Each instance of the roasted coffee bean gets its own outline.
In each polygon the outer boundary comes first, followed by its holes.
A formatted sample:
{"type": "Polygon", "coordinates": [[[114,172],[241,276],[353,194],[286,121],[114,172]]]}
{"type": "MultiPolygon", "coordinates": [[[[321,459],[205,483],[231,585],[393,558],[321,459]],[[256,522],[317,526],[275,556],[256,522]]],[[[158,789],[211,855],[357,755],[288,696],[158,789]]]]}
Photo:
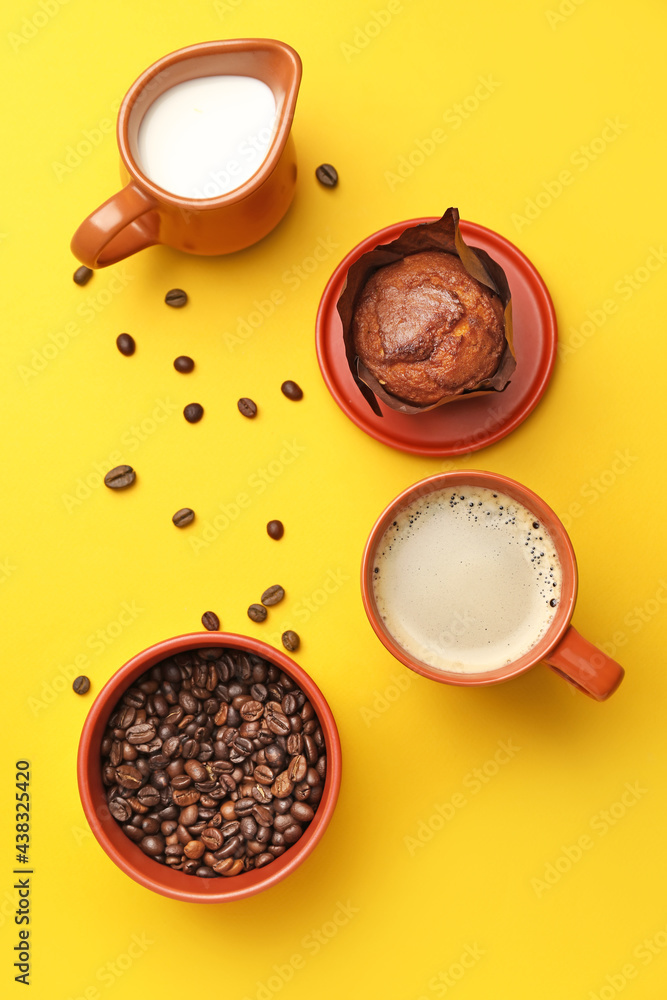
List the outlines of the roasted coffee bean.
{"type": "Polygon", "coordinates": [[[116,340],[116,344],[117,348],[121,354],[127,357],[131,356],[135,353],[136,345],[134,338],[129,333],[121,333],[116,340]]]}
{"type": "Polygon", "coordinates": [[[164,837],[160,834],[155,835],[149,835],[142,838],[139,845],[144,853],[150,856],[155,856],[161,854],[165,848],[165,844],[164,837]]]}
{"type": "Polygon", "coordinates": [[[183,508],[175,512],[171,519],[174,525],[180,528],[184,527],[192,523],[195,518],[195,514],[193,510],[189,508],[183,508]]]}
{"type": "Polygon", "coordinates": [[[240,716],[247,722],[253,722],[260,719],[264,711],[264,707],[261,702],[250,699],[240,707],[240,716]]]}
{"type": "Polygon", "coordinates": [[[289,764],[286,772],[289,780],[295,784],[303,780],[305,777],[307,770],[307,763],[305,757],[302,755],[298,755],[293,757],[289,764]]]}
{"type": "Polygon", "coordinates": [[[294,630],[287,630],[282,633],[281,640],[284,647],[287,651],[292,652],[297,651],[300,645],[300,637],[294,630]]]}
{"type": "Polygon", "coordinates": [[[267,864],[297,841],[313,818],[322,794],[326,765],[323,733],[308,698],[288,674],[254,654],[212,646],[210,662],[205,648],[179,653],[154,666],[127,690],[111,715],[102,740],[102,777],[107,790],[110,814],[151,859],[189,874],[217,877],[221,861],[227,873],[253,870],[259,857],[267,864]]]}
{"type": "Polygon", "coordinates": [[[132,814],[132,810],[127,800],[120,798],[114,798],[109,804],[109,810],[114,819],[121,823],[126,822],[132,814]]]}
{"type": "Polygon", "coordinates": [[[75,693],[83,695],[83,694],[87,693],[90,688],[90,681],[88,677],[84,675],[79,675],[73,682],[72,687],[75,693]]]}
{"type": "Polygon", "coordinates": [[[128,764],[121,764],[115,770],[115,776],[118,783],[122,787],[126,789],[138,789],[143,782],[141,772],[133,766],[128,764]]]}
{"type": "Polygon", "coordinates": [[[105,485],[111,489],[120,489],[127,488],[135,482],[136,478],[136,474],[131,466],[127,465],[120,465],[110,470],[105,476],[104,481],[105,485]]]}
{"type": "Polygon", "coordinates": [[[220,621],[218,615],[214,612],[210,611],[206,611],[202,616],[201,620],[204,628],[210,631],[216,631],[220,629],[220,621]]]}
{"type": "Polygon", "coordinates": [[[293,787],[293,783],[289,778],[287,771],[285,771],[278,775],[271,787],[271,791],[274,796],[279,799],[283,799],[291,794],[293,787]]]}
{"type": "Polygon", "coordinates": [[[265,621],[267,614],[266,608],[261,604],[253,604],[249,606],[247,613],[249,618],[253,621],[259,623],[265,621]]]}
{"type": "Polygon", "coordinates": [[[126,730],[126,738],[129,743],[134,744],[145,744],[151,741],[155,735],[156,731],[154,726],[149,723],[142,723],[132,726],[126,730]]]}
{"type": "Polygon", "coordinates": [[[257,407],[253,400],[247,397],[243,397],[238,400],[237,405],[239,412],[244,416],[251,419],[255,417],[257,413],[257,407]]]}
{"type": "Polygon", "coordinates": [[[166,293],[165,298],[165,303],[170,306],[176,308],[182,307],[187,303],[188,299],[186,292],[178,288],[173,288],[166,293]]]}
{"type": "Polygon", "coordinates": [[[323,163],[316,168],[315,175],[320,184],[328,188],[334,188],[338,182],[338,173],[334,166],[328,163],[323,163]]]}
{"type": "Polygon", "coordinates": [[[285,596],[285,590],[279,585],[273,585],[264,591],[261,597],[261,603],[266,607],[275,605],[282,601],[285,596]]]}
{"type": "Polygon", "coordinates": [[[257,855],[255,859],[255,868],[261,868],[270,863],[274,860],[274,855],[267,852],[257,855]]]}
{"type": "Polygon", "coordinates": [[[284,831],[283,835],[285,843],[288,845],[294,844],[302,835],[303,831],[301,826],[297,823],[293,823],[284,831]]]}
{"type": "Polygon", "coordinates": [[[194,360],[188,356],[178,356],[173,363],[174,368],[180,373],[189,373],[193,371],[195,366],[194,360]]]}
{"type": "Polygon", "coordinates": [[[201,832],[200,839],[207,848],[212,851],[216,851],[223,845],[223,835],[220,829],[213,827],[207,827],[201,832]]]}
{"type": "Polygon", "coordinates": [[[208,777],[208,773],[205,767],[198,760],[192,759],[188,759],[185,764],[184,767],[185,772],[196,782],[202,782],[206,781],[208,777]]]}
{"type": "Polygon", "coordinates": [[[73,280],[77,285],[82,286],[86,285],[93,275],[93,270],[84,265],[82,265],[76,269],[73,275],[73,280]]]}
{"type": "Polygon", "coordinates": [[[183,414],[186,420],[190,423],[195,423],[200,421],[204,414],[204,409],[202,405],[198,403],[191,403],[184,406],[183,414]]]}
{"type": "Polygon", "coordinates": [[[282,382],[281,389],[282,393],[289,399],[293,401],[300,401],[303,397],[303,391],[297,383],[290,380],[282,382]]]}
{"type": "Polygon", "coordinates": [[[269,537],[275,540],[280,540],[284,534],[284,524],[279,520],[275,519],[268,522],[266,528],[269,537]]]}

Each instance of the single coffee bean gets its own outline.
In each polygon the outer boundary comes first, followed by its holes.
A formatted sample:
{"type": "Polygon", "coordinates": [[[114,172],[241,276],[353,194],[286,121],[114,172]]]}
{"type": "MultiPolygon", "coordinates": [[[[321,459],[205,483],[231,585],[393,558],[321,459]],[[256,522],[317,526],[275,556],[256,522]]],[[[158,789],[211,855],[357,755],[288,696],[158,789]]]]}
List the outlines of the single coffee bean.
{"type": "Polygon", "coordinates": [[[281,388],[282,393],[289,399],[293,401],[300,401],[303,397],[303,392],[299,385],[296,382],[289,380],[282,383],[281,388]]]}
{"type": "Polygon", "coordinates": [[[297,823],[294,823],[286,829],[282,835],[286,844],[289,845],[294,844],[302,835],[303,831],[301,826],[297,823]]]}
{"type": "Polygon", "coordinates": [[[323,163],[316,168],[315,175],[320,184],[329,188],[334,188],[338,182],[338,175],[337,171],[333,165],[327,163],[323,163]]]}
{"type": "Polygon", "coordinates": [[[243,397],[238,400],[237,405],[240,413],[247,418],[254,418],[257,413],[257,407],[253,400],[247,397],[243,397]]]}
{"type": "Polygon", "coordinates": [[[273,854],[267,853],[263,853],[256,856],[255,861],[255,868],[259,868],[263,867],[267,864],[271,863],[274,859],[273,854]]]}
{"type": "Polygon", "coordinates": [[[287,769],[287,775],[290,781],[295,784],[303,780],[305,777],[307,769],[307,763],[305,757],[302,755],[298,755],[293,757],[287,769]]]}
{"type": "Polygon", "coordinates": [[[173,363],[174,368],[181,373],[189,373],[193,371],[195,366],[194,360],[188,356],[178,356],[173,363]]]}
{"type": "Polygon", "coordinates": [[[183,307],[187,303],[188,299],[186,292],[179,288],[175,288],[168,291],[165,296],[165,300],[166,304],[172,307],[177,308],[183,307]]]}
{"type": "Polygon", "coordinates": [[[86,266],[83,265],[76,269],[73,275],[73,280],[77,285],[82,286],[86,285],[92,276],[94,271],[86,266]]]}
{"type": "Polygon", "coordinates": [[[156,835],[144,836],[139,845],[144,853],[150,856],[155,856],[160,854],[164,851],[165,845],[164,837],[160,834],[156,835]]]}
{"type": "Polygon", "coordinates": [[[196,869],[195,873],[198,877],[203,878],[211,878],[216,877],[216,872],[210,867],[205,865],[201,865],[196,869]]]}
{"type": "Polygon", "coordinates": [[[122,489],[128,487],[134,483],[136,478],[136,474],[131,466],[127,465],[119,465],[108,472],[104,478],[104,482],[107,487],[113,489],[122,489]]]}
{"type": "Polygon", "coordinates": [[[114,819],[121,823],[123,823],[130,819],[132,812],[131,806],[129,804],[126,799],[116,798],[109,803],[109,810],[114,819]]]}
{"type": "Polygon", "coordinates": [[[190,759],[185,762],[184,768],[185,772],[196,782],[202,782],[207,780],[208,773],[205,767],[198,760],[190,759]]]}
{"type": "Polygon", "coordinates": [[[121,354],[127,357],[131,356],[135,353],[136,345],[134,338],[129,333],[121,333],[116,340],[116,346],[121,354]]]}
{"type": "Polygon", "coordinates": [[[129,743],[137,745],[149,743],[155,735],[155,727],[149,723],[139,723],[126,730],[126,738],[129,743]]]}
{"type": "Polygon", "coordinates": [[[192,403],[185,406],[183,413],[186,420],[190,423],[194,423],[198,422],[202,419],[204,412],[203,407],[198,403],[192,403]]]}
{"type": "Polygon", "coordinates": [[[189,508],[182,508],[175,513],[172,517],[172,521],[174,525],[180,528],[184,527],[192,523],[195,517],[195,514],[193,510],[189,508]]]}
{"type": "Polygon", "coordinates": [[[90,687],[90,681],[88,677],[84,675],[79,675],[73,682],[72,687],[75,693],[83,695],[87,693],[90,687]]]}
{"type": "Polygon", "coordinates": [[[264,707],[261,702],[250,699],[240,706],[240,716],[247,722],[254,722],[260,719],[264,711],[264,707]]]}
{"type": "Polygon", "coordinates": [[[261,603],[266,607],[273,606],[282,601],[285,596],[285,590],[279,585],[273,585],[264,591],[261,597],[261,603]]]}
{"type": "Polygon", "coordinates": [[[223,835],[220,829],[213,827],[207,827],[202,832],[200,836],[201,840],[208,849],[212,851],[216,851],[223,845],[223,835]]]}
{"type": "Polygon", "coordinates": [[[283,799],[290,795],[294,787],[292,781],[290,780],[286,771],[283,771],[276,779],[271,787],[271,791],[274,796],[279,799],[283,799]]]}
{"type": "Polygon", "coordinates": [[[202,616],[201,621],[205,628],[210,631],[218,631],[220,628],[220,621],[218,615],[211,611],[206,611],[202,616]]]}
{"type": "Polygon", "coordinates": [[[139,788],[143,782],[143,779],[140,771],[132,765],[126,764],[122,764],[117,767],[115,772],[116,776],[116,781],[124,788],[133,790],[139,788]]]}
{"type": "Polygon", "coordinates": [[[247,613],[249,618],[253,621],[259,623],[265,621],[267,617],[267,609],[261,604],[253,604],[249,606],[247,613]]]}
{"type": "Polygon", "coordinates": [[[314,810],[307,803],[297,801],[293,803],[290,809],[290,814],[298,823],[308,823],[314,818],[314,810]]]}
{"type": "Polygon", "coordinates": [[[193,839],[184,845],[184,852],[187,857],[191,859],[196,859],[201,858],[205,851],[205,844],[200,840],[193,839]]]}
{"type": "Polygon", "coordinates": [[[275,540],[280,540],[284,534],[284,524],[279,520],[272,520],[268,522],[266,527],[268,535],[275,540]]]}
{"type": "Polygon", "coordinates": [[[281,637],[282,643],[285,649],[291,652],[298,650],[300,645],[300,637],[294,630],[286,630],[281,637]]]}

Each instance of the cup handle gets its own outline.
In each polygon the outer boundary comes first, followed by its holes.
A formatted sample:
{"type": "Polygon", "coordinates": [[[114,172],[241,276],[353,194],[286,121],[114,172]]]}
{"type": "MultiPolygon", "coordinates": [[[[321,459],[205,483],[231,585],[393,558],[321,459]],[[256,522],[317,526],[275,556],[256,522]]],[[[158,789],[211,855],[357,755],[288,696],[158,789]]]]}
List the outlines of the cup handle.
{"type": "Polygon", "coordinates": [[[158,243],[158,223],[157,202],[140,190],[132,181],[127,186],[119,191],[88,216],[75,232],[71,242],[72,252],[82,263],[91,268],[105,267],[124,259],[138,251],[158,243]]]}
{"type": "Polygon", "coordinates": [[[549,666],[576,687],[596,700],[604,701],[615,691],[623,679],[624,671],[620,665],[580,635],[573,626],[569,626],[560,642],[545,659],[549,666]]]}

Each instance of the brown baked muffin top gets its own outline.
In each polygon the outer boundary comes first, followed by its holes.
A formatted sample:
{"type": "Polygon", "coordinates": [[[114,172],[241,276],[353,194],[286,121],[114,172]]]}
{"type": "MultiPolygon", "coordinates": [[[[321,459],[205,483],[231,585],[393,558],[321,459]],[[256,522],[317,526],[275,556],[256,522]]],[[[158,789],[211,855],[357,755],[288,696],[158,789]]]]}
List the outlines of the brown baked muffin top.
{"type": "Polygon", "coordinates": [[[457,256],[439,251],[428,251],[409,256],[377,270],[365,284],[354,312],[353,329],[355,348],[361,361],[389,392],[408,402],[426,405],[474,387],[495,372],[505,345],[504,310],[499,297],[469,274],[457,256]]]}

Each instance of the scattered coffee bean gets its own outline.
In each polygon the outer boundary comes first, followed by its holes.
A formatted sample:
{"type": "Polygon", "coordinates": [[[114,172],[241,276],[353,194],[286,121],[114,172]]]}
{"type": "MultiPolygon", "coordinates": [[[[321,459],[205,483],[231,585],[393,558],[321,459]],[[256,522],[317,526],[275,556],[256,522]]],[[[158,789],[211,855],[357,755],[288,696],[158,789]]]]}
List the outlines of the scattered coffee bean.
{"type": "Polygon", "coordinates": [[[249,418],[254,418],[257,413],[257,407],[253,400],[246,397],[241,397],[237,403],[237,407],[242,415],[249,418]]]}
{"type": "Polygon", "coordinates": [[[335,187],[338,182],[338,174],[336,169],[331,164],[323,163],[316,168],[315,174],[317,179],[323,186],[331,188],[335,187]]]}
{"type": "Polygon", "coordinates": [[[189,508],[182,508],[175,513],[172,517],[172,521],[177,527],[181,528],[186,526],[193,522],[195,515],[193,510],[189,508]]]}
{"type": "Polygon", "coordinates": [[[128,487],[134,483],[136,478],[136,474],[131,466],[127,465],[119,465],[111,470],[105,475],[104,480],[105,485],[111,489],[122,489],[128,487]]]}
{"type": "Polygon", "coordinates": [[[192,372],[195,366],[194,360],[188,356],[178,356],[173,363],[174,368],[181,373],[188,373],[192,372]]]}
{"type": "Polygon", "coordinates": [[[251,604],[247,611],[248,617],[253,621],[259,623],[265,621],[267,617],[267,609],[261,604],[251,604]]]}
{"type": "Polygon", "coordinates": [[[267,523],[266,529],[268,534],[272,539],[277,540],[281,539],[284,534],[284,524],[279,520],[272,520],[267,523]]]}
{"type": "Polygon", "coordinates": [[[258,656],[233,649],[214,648],[192,650],[159,662],[132,684],[112,711],[102,741],[102,777],[111,816],[150,859],[186,874],[204,878],[230,877],[271,863],[301,839],[321,800],[326,773],[325,739],[311,703],[295,683],[276,666],[258,656]],[[129,747],[134,755],[132,762],[122,762],[121,747],[129,747]],[[309,727],[308,737],[294,730],[295,720],[309,727]],[[215,659],[203,654],[216,652],[215,659]]]}
{"type": "Polygon", "coordinates": [[[273,585],[264,591],[261,597],[261,602],[266,608],[277,604],[285,598],[285,591],[280,585],[273,585]]]}
{"type": "Polygon", "coordinates": [[[281,388],[282,393],[289,399],[293,401],[297,401],[303,399],[303,392],[299,385],[293,381],[289,380],[282,383],[281,388]]]}
{"type": "Polygon", "coordinates": [[[198,403],[190,403],[184,408],[183,413],[186,420],[191,423],[199,422],[202,418],[204,413],[203,407],[198,403]]]}
{"type": "Polygon", "coordinates": [[[165,303],[175,308],[179,308],[184,306],[187,303],[188,299],[186,292],[181,289],[175,288],[168,291],[165,296],[165,303]]]}
{"type": "Polygon", "coordinates": [[[131,356],[135,353],[136,345],[134,338],[129,333],[121,333],[116,340],[116,345],[120,353],[127,357],[131,356]]]}
{"type": "Polygon", "coordinates": [[[76,269],[73,275],[73,279],[76,284],[80,286],[85,286],[93,275],[93,270],[83,265],[76,269]]]}
{"type": "Polygon", "coordinates": [[[300,637],[294,630],[286,630],[281,637],[282,643],[285,649],[291,652],[298,650],[300,643],[300,637]]]}
{"type": "Polygon", "coordinates": [[[74,692],[82,695],[87,693],[90,687],[90,681],[88,677],[84,675],[76,677],[72,685],[74,692]]]}
{"type": "Polygon", "coordinates": [[[201,621],[205,628],[210,631],[218,631],[220,628],[220,621],[218,615],[211,611],[207,611],[202,616],[201,621]]]}

